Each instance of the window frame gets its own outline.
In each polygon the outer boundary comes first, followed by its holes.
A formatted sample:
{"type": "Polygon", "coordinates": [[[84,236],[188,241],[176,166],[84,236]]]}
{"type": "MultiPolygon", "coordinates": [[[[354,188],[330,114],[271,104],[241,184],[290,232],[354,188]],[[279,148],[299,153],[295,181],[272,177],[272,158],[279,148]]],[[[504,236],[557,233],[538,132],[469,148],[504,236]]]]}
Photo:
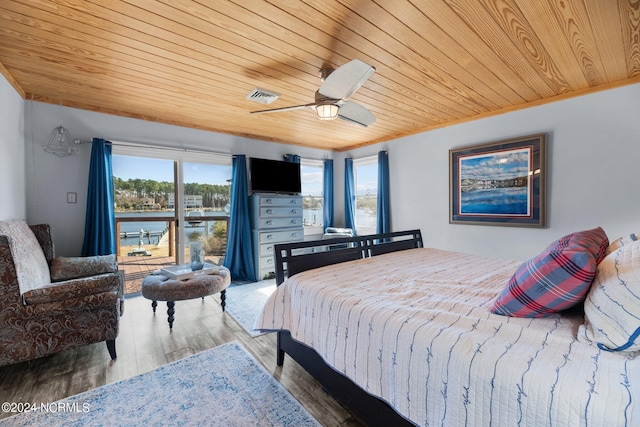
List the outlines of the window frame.
{"type": "MultiPolygon", "coordinates": [[[[358,169],[365,166],[377,165],[377,155],[373,155],[362,157],[357,159],[353,159],[354,176],[355,202],[354,200],[356,213],[354,220],[355,222],[356,234],[361,235],[374,234],[376,231],[376,224],[378,212],[376,208],[373,227],[369,226],[363,226],[358,224],[358,199],[362,197],[358,195],[358,169]]],[[[378,194],[377,179],[379,172],[376,166],[376,180],[375,195],[377,203],[378,194]]]]}
{"type": "MultiPolygon", "coordinates": [[[[324,222],[324,217],[322,209],[324,209],[324,160],[315,159],[301,158],[300,163],[301,168],[304,167],[311,167],[318,168],[321,178],[322,178],[320,195],[321,201],[321,212],[317,217],[319,220],[319,225],[312,226],[314,225],[307,226],[303,225],[303,228],[305,236],[321,236],[324,232],[325,227],[324,222]]],[[[304,210],[304,200],[305,196],[304,192],[300,192],[303,199],[303,212],[304,210]]],[[[317,196],[309,195],[313,197],[319,197],[317,196]]],[[[301,176],[301,182],[303,182],[301,176]]]]}
{"type": "MultiPolygon", "coordinates": [[[[112,141],[112,155],[168,160],[174,161],[174,181],[175,195],[184,195],[184,163],[200,163],[224,166],[232,166],[233,155],[228,154],[213,152],[193,150],[118,141],[112,141]]],[[[182,232],[175,232],[176,264],[184,263],[185,257],[184,238],[182,232]]],[[[174,212],[182,230],[185,224],[184,201],[184,196],[174,199],[174,212]]]]}

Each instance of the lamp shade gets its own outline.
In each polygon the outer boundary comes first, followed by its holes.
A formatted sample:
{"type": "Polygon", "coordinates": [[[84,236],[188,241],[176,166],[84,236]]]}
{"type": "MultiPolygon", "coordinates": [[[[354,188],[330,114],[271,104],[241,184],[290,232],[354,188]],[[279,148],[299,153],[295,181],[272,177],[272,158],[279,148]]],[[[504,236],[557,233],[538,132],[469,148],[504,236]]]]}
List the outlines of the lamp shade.
{"type": "Polygon", "coordinates": [[[332,120],[336,118],[338,114],[339,108],[336,104],[323,104],[315,106],[318,117],[322,120],[332,120]]]}

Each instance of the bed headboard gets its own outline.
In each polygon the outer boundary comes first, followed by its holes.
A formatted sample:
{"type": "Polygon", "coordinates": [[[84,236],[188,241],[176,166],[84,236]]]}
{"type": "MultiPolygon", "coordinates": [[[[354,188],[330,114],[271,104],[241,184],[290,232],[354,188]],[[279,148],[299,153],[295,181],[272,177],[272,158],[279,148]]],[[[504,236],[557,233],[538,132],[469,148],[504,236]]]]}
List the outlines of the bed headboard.
{"type": "Polygon", "coordinates": [[[287,276],[291,276],[300,272],[324,266],[388,253],[403,250],[423,247],[423,243],[420,230],[404,231],[360,236],[335,238],[280,244],[274,246],[276,265],[276,284],[281,284],[287,276]]]}

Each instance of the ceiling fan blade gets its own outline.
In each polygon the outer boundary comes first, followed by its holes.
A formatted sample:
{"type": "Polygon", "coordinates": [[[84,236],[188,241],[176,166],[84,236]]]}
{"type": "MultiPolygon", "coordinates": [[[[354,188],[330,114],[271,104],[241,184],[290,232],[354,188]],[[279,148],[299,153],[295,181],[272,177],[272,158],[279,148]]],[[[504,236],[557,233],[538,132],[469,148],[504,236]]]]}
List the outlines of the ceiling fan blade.
{"type": "Polygon", "coordinates": [[[338,68],[334,71],[325,79],[318,92],[325,97],[335,99],[349,99],[367,79],[375,72],[375,68],[357,59],[355,59],[338,68]]]}
{"type": "Polygon", "coordinates": [[[263,110],[249,112],[252,114],[256,114],[271,113],[289,111],[296,110],[308,107],[312,107],[316,106],[316,103],[312,103],[308,104],[300,105],[285,107],[278,108],[263,110]]]}
{"type": "Polygon", "coordinates": [[[376,120],[375,116],[366,108],[361,105],[351,101],[347,101],[345,104],[340,107],[338,114],[338,118],[353,123],[366,127],[374,123],[376,120]]]}

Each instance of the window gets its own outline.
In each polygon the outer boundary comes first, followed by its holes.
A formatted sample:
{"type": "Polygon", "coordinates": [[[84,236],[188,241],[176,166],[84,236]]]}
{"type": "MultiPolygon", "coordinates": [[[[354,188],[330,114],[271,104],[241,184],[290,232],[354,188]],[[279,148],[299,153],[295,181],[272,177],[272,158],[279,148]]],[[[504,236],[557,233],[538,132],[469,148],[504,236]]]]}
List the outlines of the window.
{"type": "Polygon", "coordinates": [[[354,160],[354,172],[356,200],[356,215],[355,219],[356,229],[358,235],[376,234],[377,206],[377,186],[378,178],[377,157],[373,156],[354,160]]]}
{"type": "MultiPolygon", "coordinates": [[[[182,227],[185,234],[183,241],[185,260],[188,259],[186,253],[190,248],[190,242],[203,241],[207,259],[217,262],[222,261],[225,254],[227,241],[230,204],[230,193],[232,170],[231,165],[225,164],[194,162],[186,162],[182,162],[183,187],[183,211],[185,216],[182,227]]],[[[203,155],[202,160],[207,159],[203,155]]]]}
{"type": "Polygon", "coordinates": [[[303,213],[304,235],[322,235],[324,231],[323,218],[323,162],[319,160],[307,160],[303,159],[301,162],[301,185],[303,200],[303,213]]]}
{"type": "Polygon", "coordinates": [[[120,253],[137,253],[167,257],[175,257],[177,263],[183,263],[188,253],[190,241],[204,241],[207,257],[214,260],[224,256],[229,218],[231,170],[231,156],[212,153],[190,152],[165,148],[155,148],[122,143],[114,144],[113,159],[113,175],[115,195],[115,215],[120,231],[120,253]],[[172,243],[169,230],[175,232],[172,243]]]}

